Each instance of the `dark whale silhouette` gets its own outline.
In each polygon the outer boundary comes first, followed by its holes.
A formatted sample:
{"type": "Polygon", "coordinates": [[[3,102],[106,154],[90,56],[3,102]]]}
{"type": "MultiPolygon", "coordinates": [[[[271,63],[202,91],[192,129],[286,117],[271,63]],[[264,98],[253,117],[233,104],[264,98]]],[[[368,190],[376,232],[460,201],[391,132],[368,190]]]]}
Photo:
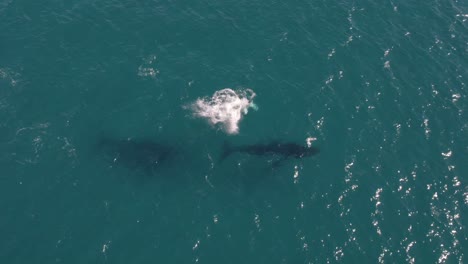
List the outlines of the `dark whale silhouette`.
{"type": "Polygon", "coordinates": [[[170,160],[175,153],[175,149],[168,145],[148,140],[119,139],[105,138],[100,138],[97,145],[102,152],[103,152],[107,159],[111,159],[113,163],[119,164],[134,169],[139,168],[143,169],[147,173],[151,172],[162,164],[170,160]]]}
{"type": "Polygon", "coordinates": [[[309,147],[300,145],[295,143],[289,142],[272,141],[272,142],[265,144],[258,144],[239,146],[230,146],[226,141],[224,144],[223,151],[221,155],[221,161],[225,159],[229,156],[234,153],[246,153],[251,155],[264,156],[280,156],[281,160],[289,158],[302,158],[318,154],[320,152],[319,148],[315,147],[309,147]]]}

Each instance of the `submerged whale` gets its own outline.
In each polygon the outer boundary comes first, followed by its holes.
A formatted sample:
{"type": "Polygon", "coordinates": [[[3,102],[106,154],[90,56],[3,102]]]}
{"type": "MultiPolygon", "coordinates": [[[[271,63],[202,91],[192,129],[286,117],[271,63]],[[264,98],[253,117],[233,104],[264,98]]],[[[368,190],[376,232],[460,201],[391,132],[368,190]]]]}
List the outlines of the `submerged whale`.
{"type": "Polygon", "coordinates": [[[279,156],[281,160],[289,158],[302,158],[318,154],[320,152],[319,148],[315,147],[309,147],[300,145],[295,143],[289,142],[274,141],[264,144],[258,144],[239,146],[231,146],[226,142],[225,142],[221,156],[221,161],[225,159],[229,156],[234,153],[246,153],[251,155],[264,156],[279,156]]]}
{"type": "Polygon", "coordinates": [[[112,162],[118,164],[134,169],[140,168],[147,172],[152,172],[157,167],[171,159],[175,153],[175,149],[171,146],[150,140],[117,139],[109,138],[100,138],[98,141],[98,148],[103,152],[107,159],[112,159],[112,162]]]}

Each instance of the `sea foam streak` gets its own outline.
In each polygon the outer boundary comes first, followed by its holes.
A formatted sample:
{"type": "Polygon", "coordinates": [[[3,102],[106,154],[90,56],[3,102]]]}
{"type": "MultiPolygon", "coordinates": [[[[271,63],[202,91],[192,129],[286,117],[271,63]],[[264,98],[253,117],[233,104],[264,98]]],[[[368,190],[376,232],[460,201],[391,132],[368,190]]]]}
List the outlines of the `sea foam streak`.
{"type": "Polygon", "coordinates": [[[204,118],[212,125],[220,124],[225,132],[231,134],[235,134],[239,132],[239,127],[238,125],[243,116],[248,113],[248,108],[251,107],[256,110],[257,106],[253,102],[253,98],[257,95],[250,89],[233,90],[229,88],[225,88],[214,93],[212,97],[199,98],[189,107],[192,109],[194,116],[204,118]]]}

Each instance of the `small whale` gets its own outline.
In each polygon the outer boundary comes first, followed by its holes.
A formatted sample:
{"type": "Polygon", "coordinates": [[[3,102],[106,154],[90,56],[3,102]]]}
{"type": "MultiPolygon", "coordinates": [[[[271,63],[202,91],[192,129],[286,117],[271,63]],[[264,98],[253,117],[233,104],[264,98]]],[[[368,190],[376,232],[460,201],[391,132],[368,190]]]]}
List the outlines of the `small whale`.
{"type": "Polygon", "coordinates": [[[315,147],[309,147],[300,145],[295,143],[289,142],[272,141],[272,142],[265,144],[257,144],[241,146],[231,146],[225,141],[221,157],[221,161],[225,159],[229,156],[234,153],[246,153],[251,155],[264,156],[280,156],[281,161],[288,158],[296,158],[298,159],[318,154],[320,152],[319,148],[315,147]]]}
{"type": "Polygon", "coordinates": [[[111,159],[113,163],[121,164],[124,166],[134,169],[140,168],[148,173],[154,171],[152,170],[171,159],[175,151],[173,147],[150,140],[118,139],[106,138],[100,138],[98,141],[98,148],[103,152],[107,159],[111,159]]]}

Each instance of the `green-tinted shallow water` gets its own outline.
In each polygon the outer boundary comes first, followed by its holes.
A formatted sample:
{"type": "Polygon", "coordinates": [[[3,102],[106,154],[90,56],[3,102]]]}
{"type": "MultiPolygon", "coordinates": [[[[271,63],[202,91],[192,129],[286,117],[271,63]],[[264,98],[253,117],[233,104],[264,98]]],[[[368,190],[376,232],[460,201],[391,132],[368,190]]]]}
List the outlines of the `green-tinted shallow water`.
{"type": "Polygon", "coordinates": [[[468,148],[467,86],[468,78],[468,5],[463,1],[360,1],[133,1],[123,0],[47,1],[0,0],[0,263],[424,263],[463,263],[467,262],[468,148]],[[240,132],[231,136],[193,116],[187,105],[226,87],[254,90],[259,111],[250,111],[239,124],[240,132]],[[312,144],[322,150],[317,156],[287,160],[272,168],[270,157],[234,154],[220,162],[221,149],[225,141],[235,145],[263,143],[277,139],[305,145],[307,138],[317,138],[312,144]],[[146,140],[170,146],[175,153],[152,169],[145,169],[139,148],[129,147],[123,155],[105,151],[99,143],[101,139],[146,140]]]}

